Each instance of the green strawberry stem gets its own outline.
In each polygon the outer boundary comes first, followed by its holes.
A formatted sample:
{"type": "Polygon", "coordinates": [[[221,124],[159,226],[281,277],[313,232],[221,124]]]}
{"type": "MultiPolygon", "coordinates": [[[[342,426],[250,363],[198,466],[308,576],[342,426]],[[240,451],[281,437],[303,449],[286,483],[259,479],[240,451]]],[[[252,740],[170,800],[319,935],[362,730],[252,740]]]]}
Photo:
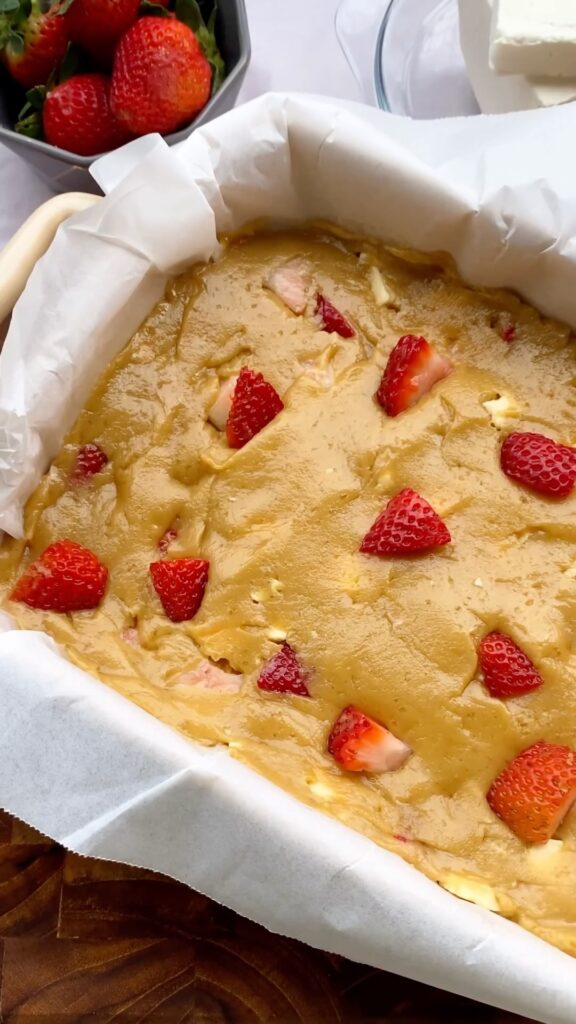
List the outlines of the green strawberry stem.
{"type": "Polygon", "coordinates": [[[218,48],[215,36],[215,27],[217,12],[216,3],[213,7],[207,23],[205,22],[197,0],[176,0],[175,12],[178,19],[188,25],[196,35],[200,43],[205,56],[213,70],[211,93],[214,94],[223,82],[226,73],[225,64],[218,48]]]}
{"type": "Polygon", "coordinates": [[[139,9],[139,13],[144,16],[166,17],[170,17],[170,11],[160,3],[154,3],[154,0],[142,0],[139,9]]]}
{"type": "Polygon", "coordinates": [[[20,117],[15,126],[15,131],[18,133],[30,138],[38,139],[42,139],[42,121],[40,111],[34,111],[25,117],[20,117]]]}
{"type": "Polygon", "coordinates": [[[48,90],[46,86],[37,86],[27,91],[26,96],[26,102],[20,111],[18,119],[15,125],[15,131],[30,138],[40,139],[43,137],[42,110],[48,90]]]}

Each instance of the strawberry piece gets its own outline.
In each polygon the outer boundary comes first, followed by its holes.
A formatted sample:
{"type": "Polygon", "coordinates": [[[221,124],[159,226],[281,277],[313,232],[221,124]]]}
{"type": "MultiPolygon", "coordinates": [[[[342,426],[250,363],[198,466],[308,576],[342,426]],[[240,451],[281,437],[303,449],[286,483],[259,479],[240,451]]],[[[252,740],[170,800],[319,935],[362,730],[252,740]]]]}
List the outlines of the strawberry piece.
{"type": "Polygon", "coordinates": [[[120,38],[136,20],[141,0],[73,0],[68,13],[70,39],[80,46],[98,62],[111,64],[116,46],[120,38]]]}
{"type": "Polygon", "coordinates": [[[502,338],[505,342],[510,343],[514,341],[516,333],[516,326],[511,323],[503,327],[501,333],[502,338]]]}
{"type": "Polygon", "coordinates": [[[226,426],[228,445],[233,448],[241,448],[258,433],[282,411],[284,404],[273,386],[267,382],[261,374],[244,367],[240,373],[233,393],[231,407],[226,426]]]}
{"type": "Polygon", "coordinates": [[[212,68],[202,51],[199,41],[193,30],[179,20],[162,17],[147,17],[140,19],[123,35],[117,47],[112,74],[111,103],[114,114],[127,130],[135,135],[143,135],[150,132],[171,133],[189,123],[206,104],[210,96],[212,77],[212,68]]]}
{"type": "Polygon", "coordinates": [[[174,521],[166,530],[157,543],[157,547],[162,553],[166,553],[171,544],[177,539],[180,525],[180,518],[176,517],[174,521]]]}
{"type": "Polygon", "coordinates": [[[51,74],[63,59],[70,39],[68,21],[68,15],[60,13],[61,3],[51,3],[47,10],[42,8],[38,0],[33,0],[28,17],[21,19],[20,12],[26,8],[20,4],[15,15],[0,15],[0,38],[3,29],[2,19],[10,19],[9,23],[11,28],[3,55],[4,62],[12,77],[26,89],[47,83],[51,74]]]}
{"type": "Polygon", "coordinates": [[[406,488],[391,499],[364,538],[360,547],[361,552],[380,556],[422,553],[450,543],[451,537],[449,530],[430,504],[413,490],[406,488]]]}
{"type": "Polygon", "coordinates": [[[531,661],[509,636],[494,630],[482,639],[479,646],[479,664],[484,677],[484,684],[492,697],[501,698],[519,696],[534,690],[542,685],[543,679],[531,661]]]}
{"type": "Polygon", "coordinates": [[[241,690],[244,683],[244,675],[225,671],[210,661],[204,660],[196,668],[183,673],[177,678],[177,683],[188,686],[197,686],[214,691],[232,693],[237,693],[241,690]]]}
{"type": "Polygon", "coordinates": [[[105,452],[97,445],[92,443],[89,443],[79,448],[76,458],[74,468],[72,474],[72,480],[79,482],[85,482],[98,473],[108,464],[109,459],[105,452]]]}
{"type": "Polygon", "coordinates": [[[530,432],[513,432],[503,442],[500,453],[501,468],[509,478],[540,494],[555,498],[565,498],[570,494],[576,482],[576,449],[561,444],[541,434],[530,432]]]}
{"type": "Polygon", "coordinates": [[[289,309],[297,315],[301,315],[306,309],[311,283],[309,270],[305,262],[299,258],[294,258],[271,269],[264,280],[264,286],[271,290],[289,309]]]}
{"type": "Polygon", "coordinates": [[[425,338],[411,335],[401,337],[390,354],[375,398],[389,417],[394,417],[412,406],[424,395],[430,391],[434,384],[449,375],[453,368],[449,360],[436,352],[425,338]]]}
{"type": "Polygon", "coordinates": [[[17,583],[10,596],[12,600],[22,602],[35,609],[65,613],[91,609],[98,606],[104,595],[108,578],[108,570],[92,552],[75,542],[65,539],[48,546],[36,561],[31,563],[17,583]]]}
{"type": "Polygon", "coordinates": [[[522,752],[507,765],[493,783],[487,795],[487,800],[490,807],[520,839],[529,844],[545,843],[553,836],[576,798],[576,753],[569,747],[540,741],[522,752]]]}
{"type": "Polygon", "coordinates": [[[209,576],[209,562],[201,559],[181,558],[154,562],[149,565],[154,588],[169,619],[174,622],[186,621],[194,617],[201,605],[209,576]]]}
{"type": "Polygon", "coordinates": [[[331,333],[336,333],[344,338],[350,338],[355,335],[355,331],[350,323],[329,300],[325,298],[322,294],[318,293],[316,297],[315,316],[318,317],[322,330],[331,333]]]}
{"type": "Polygon", "coordinates": [[[105,75],[94,73],[74,75],[48,92],[42,112],[44,135],[49,143],[76,154],[90,156],[105,152],[119,147],[131,138],[130,133],[117,120],[110,108],[110,79],[105,75]]]}
{"type": "Polygon", "coordinates": [[[294,651],[288,643],[284,643],[281,649],[266,662],[262,669],[256,684],[260,689],[268,692],[287,693],[303,696],[310,696],[307,684],[309,676],[294,651]]]}
{"type": "Polygon", "coordinates": [[[344,769],[354,772],[383,772],[394,771],[401,767],[411,753],[411,748],[382,725],[353,705],[349,705],[340,713],[331,730],[328,741],[328,751],[344,769]]]}

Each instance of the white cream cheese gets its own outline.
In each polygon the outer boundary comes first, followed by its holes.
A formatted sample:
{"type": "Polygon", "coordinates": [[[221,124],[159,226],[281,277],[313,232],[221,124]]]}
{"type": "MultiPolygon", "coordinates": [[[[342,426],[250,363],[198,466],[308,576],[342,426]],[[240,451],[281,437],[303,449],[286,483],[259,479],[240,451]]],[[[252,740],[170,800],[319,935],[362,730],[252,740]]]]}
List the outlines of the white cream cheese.
{"type": "Polygon", "coordinates": [[[576,76],[572,79],[531,78],[520,75],[499,75],[489,65],[490,34],[493,0],[459,0],[460,30],[460,42],[472,87],[481,110],[485,113],[501,113],[513,110],[521,110],[552,106],[576,99],[576,76]]]}
{"type": "Polygon", "coordinates": [[[573,77],[576,73],[576,5],[573,0],[495,0],[491,30],[490,63],[497,73],[531,75],[541,75],[551,77],[573,77]]]}

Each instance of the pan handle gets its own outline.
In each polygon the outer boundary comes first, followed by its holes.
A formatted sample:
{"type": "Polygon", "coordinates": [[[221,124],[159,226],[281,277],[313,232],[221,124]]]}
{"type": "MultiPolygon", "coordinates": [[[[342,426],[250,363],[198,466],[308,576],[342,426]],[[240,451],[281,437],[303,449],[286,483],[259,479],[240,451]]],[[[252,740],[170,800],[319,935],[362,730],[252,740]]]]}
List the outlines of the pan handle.
{"type": "Polygon", "coordinates": [[[0,331],[3,322],[10,314],[24,287],[38,259],[45,253],[52,241],[59,225],[70,216],[87,208],[98,202],[101,197],[79,192],[68,192],[54,197],[43,204],[30,216],[0,252],[0,331]]]}

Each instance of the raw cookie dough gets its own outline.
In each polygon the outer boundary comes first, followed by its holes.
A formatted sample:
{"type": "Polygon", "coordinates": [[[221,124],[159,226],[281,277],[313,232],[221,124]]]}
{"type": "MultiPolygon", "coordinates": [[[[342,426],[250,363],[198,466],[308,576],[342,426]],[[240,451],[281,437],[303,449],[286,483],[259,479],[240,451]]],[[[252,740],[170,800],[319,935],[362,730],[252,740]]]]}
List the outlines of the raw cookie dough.
{"type": "Polygon", "coordinates": [[[498,910],[572,953],[576,949],[576,811],[569,814],[554,840],[541,848],[528,848],[490,811],[484,795],[506,761],[539,739],[574,746],[576,718],[576,495],[555,503],[513,484],[499,469],[499,444],[509,430],[536,430],[567,444],[576,442],[576,350],[567,327],[546,319],[509,293],[473,291],[447,265],[334,234],[320,226],[303,232],[249,235],[229,242],[218,262],[194,267],[170,285],[163,300],[105,374],[49,471],[26,506],[26,542],[6,539],[0,550],[0,588],[5,606],[21,627],[43,629],[59,642],[70,659],[175,728],[203,743],[227,743],[232,754],[303,800],[327,812],[405,858],[453,892],[498,910]],[[64,536],[91,548],[111,570],[107,595],[98,610],[67,615],[35,611],[7,598],[25,563],[64,536]],[[359,543],[389,498],[406,486],[418,491],[450,527],[452,545],[420,557],[382,559],[359,554],[359,543]],[[382,775],[346,775],[325,751],[329,726],[346,704],[355,703],[412,747],[414,753],[399,771],[382,775]],[[404,333],[423,334],[456,368],[412,409],[391,420],[373,400],[388,353],[404,333]],[[286,403],[280,415],[242,449],[234,452],[206,417],[222,382],[245,365],[264,374],[286,403]],[[170,528],[176,533],[166,555],[210,559],[210,580],[196,618],[177,626],[168,620],[150,583],[148,565],[159,556],[158,543],[170,528]],[[504,702],[490,698],[478,678],[476,643],[491,628],[507,631],[535,663],[545,682],[538,691],[504,702]],[[296,316],[262,283],[270,268],[297,255],[307,263],[317,286],[352,323],[357,333],[350,340],[321,331],[310,314],[296,316]],[[311,698],[264,694],[254,686],[260,669],[286,638],[310,672],[311,698]],[[111,459],[104,470],[83,486],[71,485],[70,474],[79,444],[98,443],[111,459]]]}

